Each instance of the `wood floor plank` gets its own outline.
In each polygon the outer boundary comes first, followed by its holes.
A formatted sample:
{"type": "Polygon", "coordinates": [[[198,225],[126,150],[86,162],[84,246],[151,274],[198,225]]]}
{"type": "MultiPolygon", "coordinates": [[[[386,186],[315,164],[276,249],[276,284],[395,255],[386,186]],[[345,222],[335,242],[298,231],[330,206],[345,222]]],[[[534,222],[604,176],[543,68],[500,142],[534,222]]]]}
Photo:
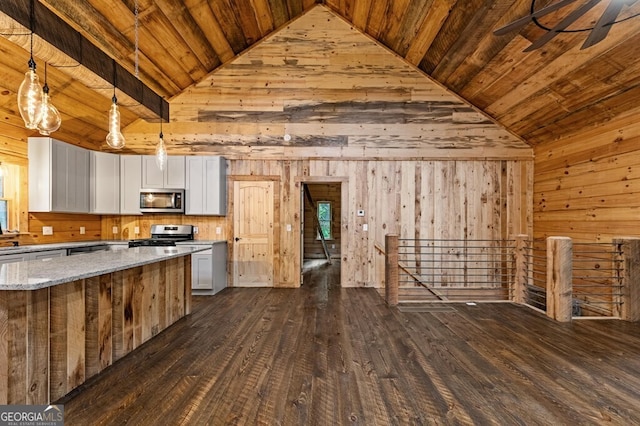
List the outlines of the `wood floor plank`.
{"type": "Polygon", "coordinates": [[[65,424],[142,425],[162,424],[183,425],[279,425],[530,424],[640,424],[640,332],[637,324],[600,320],[560,324],[526,307],[509,304],[456,305],[450,311],[418,312],[387,307],[375,289],[339,288],[339,263],[307,272],[302,289],[228,288],[213,297],[195,297],[192,314],[182,319],[57,402],[65,403],[65,424]]]}

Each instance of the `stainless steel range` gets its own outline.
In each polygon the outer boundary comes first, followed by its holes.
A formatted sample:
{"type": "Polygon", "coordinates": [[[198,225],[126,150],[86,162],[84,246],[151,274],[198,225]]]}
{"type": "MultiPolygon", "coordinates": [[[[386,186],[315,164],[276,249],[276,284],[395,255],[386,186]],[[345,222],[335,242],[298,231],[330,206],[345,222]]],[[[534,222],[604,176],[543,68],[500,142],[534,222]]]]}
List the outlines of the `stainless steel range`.
{"type": "Polygon", "coordinates": [[[175,246],[177,242],[194,240],[194,225],[151,225],[151,238],[145,239],[138,239],[129,241],[129,247],[154,246],[175,246]]]}

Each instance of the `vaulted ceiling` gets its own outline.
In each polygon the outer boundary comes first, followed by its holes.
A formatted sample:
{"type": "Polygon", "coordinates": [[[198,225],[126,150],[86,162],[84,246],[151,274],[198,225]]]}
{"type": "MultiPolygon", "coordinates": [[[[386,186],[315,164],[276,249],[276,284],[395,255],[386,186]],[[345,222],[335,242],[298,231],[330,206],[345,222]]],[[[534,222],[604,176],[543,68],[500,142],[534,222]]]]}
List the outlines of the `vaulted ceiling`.
{"type": "MultiPolygon", "coordinates": [[[[539,25],[530,22],[503,35],[495,35],[494,31],[530,13],[533,0],[139,0],[40,0],[42,4],[132,74],[137,62],[139,79],[156,93],[169,99],[189,87],[321,2],[354,26],[490,116],[532,145],[555,139],[620,117],[640,115],[640,16],[640,0],[534,0],[535,11],[549,4],[567,4],[554,12],[539,18],[539,25]],[[605,27],[610,30],[604,40],[585,49],[580,48],[602,14],[616,2],[621,5],[612,16],[617,23],[605,27]],[[554,27],[573,12],[578,19],[536,50],[524,51],[548,32],[541,27],[554,27]],[[136,32],[136,3],[138,7],[136,32]]],[[[63,115],[63,128],[54,136],[90,146],[100,146],[106,134],[106,115],[110,102],[109,83],[74,74],[75,60],[63,61],[36,36],[34,50],[40,76],[45,61],[50,62],[47,76],[54,102],[63,115]]],[[[33,134],[25,129],[17,112],[16,92],[27,68],[29,38],[24,28],[0,12],[0,31],[5,37],[0,39],[0,134],[23,139],[33,134]]],[[[122,120],[125,125],[139,119],[133,104],[129,110],[122,108],[122,120]]],[[[6,0],[27,4],[27,0],[6,0]]]]}

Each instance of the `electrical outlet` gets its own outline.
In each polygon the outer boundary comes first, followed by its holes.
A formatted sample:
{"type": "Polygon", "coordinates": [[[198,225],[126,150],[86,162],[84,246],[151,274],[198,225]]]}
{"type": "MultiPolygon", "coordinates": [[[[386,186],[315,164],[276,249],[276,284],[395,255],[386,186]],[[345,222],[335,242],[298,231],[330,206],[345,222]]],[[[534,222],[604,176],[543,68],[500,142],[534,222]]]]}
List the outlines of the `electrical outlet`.
{"type": "Polygon", "coordinates": [[[221,234],[221,227],[216,227],[216,234],[219,235],[221,234]]]}
{"type": "Polygon", "coordinates": [[[290,224],[286,224],[286,230],[287,232],[291,232],[292,230],[292,225],[290,224]]]}
{"type": "Polygon", "coordinates": [[[112,233],[114,234],[118,234],[118,228],[117,226],[113,226],[112,229],[112,233]]]}
{"type": "Polygon", "coordinates": [[[81,226],[80,229],[80,235],[85,235],[86,233],[86,228],[83,226],[81,226]]]}
{"type": "Polygon", "coordinates": [[[364,231],[368,231],[368,224],[363,224],[362,226],[362,230],[364,231]]]}
{"type": "Polygon", "coordinates": [[[198,226],[194,226],[193,228],[193,232],[194,234],[198,234],[199,231],[198,226]]]}
{"type": "Polygon", "coordinates": [[[134,233],[135,235],[139,235],[140,231],[140,229],[137,225],[135,228],[134,226],[134,233]]]}
{"type": "Polygon", "coordinates": [[[53,235],[53,227],[51,226],[43,226],[42,229],[42,234],[45,235],[53,235]]]}

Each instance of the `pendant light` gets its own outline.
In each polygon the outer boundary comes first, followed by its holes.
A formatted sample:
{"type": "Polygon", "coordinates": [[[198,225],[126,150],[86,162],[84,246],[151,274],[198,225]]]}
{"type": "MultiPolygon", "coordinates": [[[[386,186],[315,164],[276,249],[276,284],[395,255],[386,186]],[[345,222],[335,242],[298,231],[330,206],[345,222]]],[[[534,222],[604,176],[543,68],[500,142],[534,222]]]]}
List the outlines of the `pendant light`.
{"type": "Polygon", "coordinates": [[[49,89],[47,82],[47,65],[45,61],[45,82],[43,88],[43,94],[41,106],[41,117],[38,123],[37,128],[40,134],[47,136],[59,129],[61,122],[61,117],[56,107],[50,102],[49,89]]]}
{"type": "Polygon", "coordinates": [[[109,146],[114,149],[122,149],[125,145],[125,139],[120,129],[120,114],[118,109],[116,93],[116,71],[115,60],[113,63],[113,91],[112,104],[109,113],[108,125],[109,127],[109,132],[106,137],[106,141],[109,146]]]}
{"type": "Polygon", "coordinates": [[[156,163],[158,167],[161,171],[164,171],[167,161],[167,153],[163,137],[162,126],[163,121],[162,106],[162,99],[161,97],[160,110],[160,127],[159,140],[155,150],[155,157],[156,163]]]}
{"type": "Polygon", "coordinates": [[[30,59],[28,62],[29,69],[25,74],[25,78],[19,87],[17,100],[19,111],[27,129],[36,129],[41,117],[42,113],[41,105],[43,96],[43,92],[36,72],[36,64],[33,58],[33,38],[34,16],[34,2],[31,0],[30,19],[31,40],[30,41],[30,59]]]}

